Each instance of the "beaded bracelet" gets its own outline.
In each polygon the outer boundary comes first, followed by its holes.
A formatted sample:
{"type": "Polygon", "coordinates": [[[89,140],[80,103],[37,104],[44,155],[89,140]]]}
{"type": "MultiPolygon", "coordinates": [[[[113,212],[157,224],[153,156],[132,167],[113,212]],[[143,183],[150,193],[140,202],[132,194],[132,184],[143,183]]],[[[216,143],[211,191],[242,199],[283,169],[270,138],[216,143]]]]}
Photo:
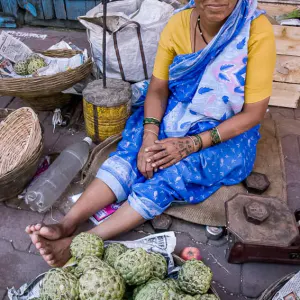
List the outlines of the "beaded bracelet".
{"type": "Polygon", "coordinates": [[[213,128],[211,131],[210,129],[210,133],[212,144],[213,146],[221,143],[222,141],[220,134],[217,127],[213,128]]]}
{"type": "Polygon", "coordinates": [[[198,151],[202,150],[203,146],[203,144],[202,137],[200,135],[196,134],[195,136],[197,139],[200,145],[199,149],[198,150],[198,151]]]}
{"type": "Polygon", "coordinates": [[[160,127],[161,122],[157,119],[155,118],[150,117],[152,118],[144,118],[143,125],[150,124],[156,125],[156,126],[160,127]]]}

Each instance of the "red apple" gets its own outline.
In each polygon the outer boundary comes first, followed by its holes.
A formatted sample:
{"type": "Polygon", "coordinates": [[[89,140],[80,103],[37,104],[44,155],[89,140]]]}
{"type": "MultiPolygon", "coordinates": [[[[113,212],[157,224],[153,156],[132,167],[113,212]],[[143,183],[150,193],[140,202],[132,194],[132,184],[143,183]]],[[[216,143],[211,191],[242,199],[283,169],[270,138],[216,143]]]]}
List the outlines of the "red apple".
{"type": "Polygon", "coordinates": [[[182,251],[180,255],[181,258],[185,260],[192,260],[190,259],[202,260],[202,255],[201,257],[200,250],[198,248],[194,247],[185,247],[182,251]]]}

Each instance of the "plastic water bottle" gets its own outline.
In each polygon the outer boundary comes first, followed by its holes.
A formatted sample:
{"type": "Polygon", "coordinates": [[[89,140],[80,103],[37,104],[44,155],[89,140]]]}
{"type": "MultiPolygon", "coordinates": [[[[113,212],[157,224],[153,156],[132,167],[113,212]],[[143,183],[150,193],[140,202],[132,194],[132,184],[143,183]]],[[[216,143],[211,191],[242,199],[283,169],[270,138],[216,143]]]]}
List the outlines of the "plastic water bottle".
{"type": "Polygon", "coordinates": [[[57,158],[50,167],[35,180],[29,188],[25,196],[25,201],[33,211],[44,212],[50,208],[60,197],[77,174],[83,167],[87,161],[89,154],[89,150],[92,143],[91,139],[87,137],[83,141],[74,144],[66,148],[57,158]]]}

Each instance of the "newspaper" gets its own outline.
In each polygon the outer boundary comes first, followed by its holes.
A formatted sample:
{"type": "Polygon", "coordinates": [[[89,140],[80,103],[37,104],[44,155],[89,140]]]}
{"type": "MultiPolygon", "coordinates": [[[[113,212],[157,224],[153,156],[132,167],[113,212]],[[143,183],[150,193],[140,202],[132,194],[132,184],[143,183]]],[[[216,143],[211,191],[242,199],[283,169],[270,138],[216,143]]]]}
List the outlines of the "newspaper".
{"type": "Polygon", "coordinates": [[[29,55],[33,53],[32,50],[19,40],[15,38],[11,35],[7,33],[3,30],[0,36],[0,55],[13,62],[13,63],[26,59],[29,55]]]}
{"type": "MultiPolygon", "coordinates": [[[[144,238],[133,241],[105,241],[105,247],[109,244],[114,242],[121,243],[125,245],[129,248],[142,248],[149,252],[158,252],[162,254],[167,260],[168,264],[168,273],[170,277],[174,277],[176,272],[181,268],[175,266],[172,254],[174,252],[176,244],[176,238],[174,232],[165,232],[158,234],[150,235],[144,238]]],[[[28,300],[38,298],[40,294],[40,290],[42,283],[42,281],[46,273],[38,275],[32,282],[23,284],[19,289],[12,288],[8,289],[8,296],[10,300],[28,300]]]]}
{"type": "MultiPolygon", "coordinates": [[[[43,67],[38,70],[33,75],[29,75],[23,76],[19,75],[14,72],[13,63],[25,60],[34,52],[22,42],[4,31],[0,35],[0,76],[3,78],[27,78],[35,76],[43,76],[52,75],[69,70],[70,69],[74,69],[78,67],[88,60],[88,56],[86,48],[82,53],[77,54],[70,58],[56,58],[45,56],[38,54],[41,58],[43,58],[47,66],[43,67]],[[3,64],[1,57],[6,58],[5,64],[3,64]]],[[[65,41],[61,41],[55,45],[54,45],[49,48],[50,50],[61,49],[72,49],[81,50],[74,45],[66,43],[65,41]]]]}
{"type": "Polygon", "coordinates": [[[286,283],[275,295],[272,300],[300,300],[300,272],[298,272],[295,276],[286,283]]]}

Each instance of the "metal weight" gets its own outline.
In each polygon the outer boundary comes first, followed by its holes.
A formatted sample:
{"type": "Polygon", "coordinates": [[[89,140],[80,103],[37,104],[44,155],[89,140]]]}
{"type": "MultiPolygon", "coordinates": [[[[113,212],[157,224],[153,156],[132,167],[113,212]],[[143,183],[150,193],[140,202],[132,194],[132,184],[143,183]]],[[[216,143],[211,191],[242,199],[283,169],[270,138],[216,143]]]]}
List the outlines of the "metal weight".
{"type": "Polygon", "coordinates": [[[265,204],[258,202],[254,201],[247,203],[244,207],[244,213],[246,217],[247,221],[252,223],[258,225],[262,223],[268,218],[270,214],[265,204]]]}
{"type": "Polygon", "coordinates": [[[261,194],[265,192],[269,187],[270,186],[270,182],[267,177],[267,176],[261,173],[253,172],[246,178],[246,179],[243,183],[249,193],[257,194],[261,194]]]}
{"type": "Polygon", "coordinates": [[[161,215],[160,215],[151,220],[151,223],[155,231],[165,231],[169,229],[172,224],[172,218],[170,216],[163,214],[161,215]]]}

